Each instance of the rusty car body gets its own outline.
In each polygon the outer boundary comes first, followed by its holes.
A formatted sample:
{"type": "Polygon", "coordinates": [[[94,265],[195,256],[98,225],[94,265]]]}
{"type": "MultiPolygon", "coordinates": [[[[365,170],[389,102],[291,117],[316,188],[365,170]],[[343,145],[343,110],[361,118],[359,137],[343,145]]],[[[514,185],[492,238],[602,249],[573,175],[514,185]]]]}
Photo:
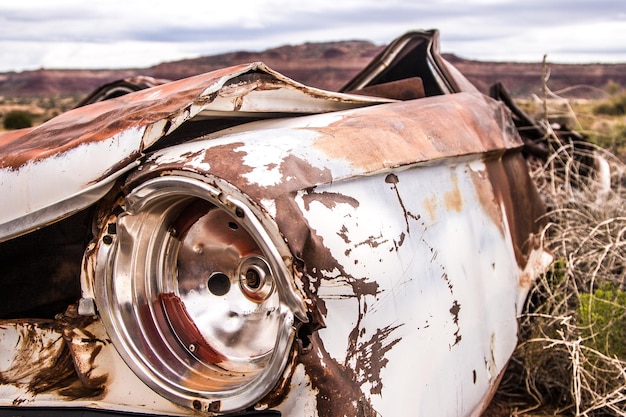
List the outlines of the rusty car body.
{"type": "Polygon", "coordinates": [[[0,411],[27,413],[31,410],[84,410],[161,415],[332,416],[479,415],[488,403],[517,341],[517,318],[533,280],[551,261],[538,236],[543,208],[522,155],[523,144],[505,105],[482,94],[438,54],[437,31],[416,31],[398,38],[339,93],[304,86],[258,63],[240,65],[94,102],[65,113],[37,127],[0,135],[0,285],[0,411]]]}

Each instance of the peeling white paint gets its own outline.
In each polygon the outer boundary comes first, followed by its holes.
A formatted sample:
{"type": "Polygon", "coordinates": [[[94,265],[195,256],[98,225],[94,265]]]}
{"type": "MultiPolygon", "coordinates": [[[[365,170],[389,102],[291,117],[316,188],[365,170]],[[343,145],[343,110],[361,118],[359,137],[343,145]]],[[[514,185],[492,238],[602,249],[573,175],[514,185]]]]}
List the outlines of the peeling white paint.
{"type": "MultiPolygon", "coordinates": [[[[182,144],[179,149],[185,157],[183,166],[188,166],[200,170],[211,170],[211,164],[205,160],[205,153],[197,151],[197,149],[190,147],[185,144],[182,144]],[[186,152],[186,148],[190,149],[189,153],[186,152]]],[[[158,155],[154,160],[157,163],[151,167],[156,169],[159,165],[170,164],[175,164],[181,162],[181,157],[180,153],[169,153],[165,152],[158,155]]]]}
{"type": "MultiPolygon", "coordinates": [[[[345,363],[350,333],[358,326],[358,343],[366,343],[378,330],[388,326],[397,327],[388,337],[387,343],[400,339],[384,356],[390,362],[381,370],[382,394],[369,396],[374,408],[383,415],[397,415],[396,405],[410,397],[418,415],[463,415],[480,406],[490,381],[482,378],[473,383],[473,371],[479,373],[483,358],[490,358],[491,372],[500,373],[516,343],[516,311],[514,306],[519,296],[516,281],[521,272],[515,263],[511,240],[500,233],[502,225],[496,224],[481,204],[475,186],[476,176],[468,173],[481,167],[481,163],[455,163],[408,170],[397,173],[397,184],[386,183],[384,176],[360,178],[357,185],[347,181],[316,188],[315,193],[332,193],[358,201],[358,206],[338,203],[332,208],[315,200],[314,194],[308,194],[309,202],[305,207],[301,193],[297,200],[305,217],[342,267],[344,272],[341,278],[329,279],[341,275],[335,272],[327,273],[317,292],[329,311],[325,320],[333,325],[318,331],[329,354],[340,363],[345,363]],[[378,283],[378,294],[355,294],[350,283],[360,280],[378,283]],[[462,203],[461,211],[448,207],[451,193],[459,193],[462,203]],[[437,214],[431,219],[426,213],[434,208],[422,205],[431,198],[437,214]],[[497,334],[498,345],[490,346],[491,334],[497,334]],[[463,398],[462,404],[448,400],[456,396],[463,398]],[[416,377],[421,388],[415,388],[416,377]]],[[[366,381],[361,387],[367,396],[372,384],[366,381]]],[[[353,367],[359,359],[356,355],[346,363],[353,367]]]]}
{"type": "Polygon", "coordinates": [[[55,204],[77,194],[90,187],[93,183],[101,178],[110,167],[115,165],[139,148],[143,134],[143,128],[136,128],[127,130],[116,136],[106,141],[84,143],[62,154],[58,154],[51,158],[29,162],[16,170],[6,168],[0,170],[0,193],[3,197],[3,201],[0,207],[0,224],[8,222],[19,216],[32,213],[55,204]]]}
{"type": "Polygon", "coordinates": [[[280,411],[283,415],[291,417],[318,417],[317,402],[317,397],[318,391],[311,386],[311,382],[309,377],[306,373],[304,365],[300,364],[294,369],[292,381],[289,387],[289,393],[285,399],[276,409],[280,411]]]}
{"type": "MultiPolygon", "coordinates": [[[[484,161],[475,158],[486,146],[478,131],[469,141],[442,137],[435,143],[436,134],[422,127],[431,120],[413,121],[421,114],[418,105],[402,120],[385,120],[385,116],[407,110],[397,105],[394,111],[361,115],[360,121],[379,120],[367,128],[374,147],[381,136],[399,148],[377,160],[377,154],[350,153],[363,129],[359,123],[347,123],[350,141],[339,142],[332,125],[356,114],[355,110],[243,124],[155,154],[147,160],[152,170],[164,165],[195,171],[214,184],[223,181],[257,209],[259,204],[265,209],[251,228],[262,230],[271,223],[273,243],[282,242],[291,224],[278,228],[276,199],[264,198],[261,187],[294,199],[304,218],[292,218],[305,223],[322,242],[334,267],[322,270],[314,264],[295,271],[317,276],[294,277],[297,288],[305,286],[324,304],[326,326],[318,334],[325,350],[315,344],[319,368],[308,375],[303,364],[295,365],[287,395],[277,409],[292,417],[318,416],[318,389],[314,388],[313,372],[341,369],[353,372],[364,396],[378,413],[389,416],[407,414],[407,398],[415,415],[465,415],[478,412],[516,344],[516,316],[533,276],[549,262],[543,252],[534,253],[524,272],[517,266],[503,205],[484,207],[485,202],[495,202],[484,161]],[[212,149],[224,145],[240,154],[243,165],[214,175],[220,164],[209,164],[212,149]],[[303,169],[321,170],[323,180],[302,186],[297,180],[303,169]],[[295,160],[299,161],[292,173],[287,167],[295,160]],[[245,186],[257,200],[249,202],[245,186]],[[405,159],[403,151],[415,152],[405,159]],[[414,128],[404,137],[401,131],[414,128]]],[[[102,142],[87,142],[67,152],[21,166],[18,178],[9,170],[0,171],[0,189],[7,203],[0,206],[0,226],[24,213],[37,213],[54,206],[50,220],[97,201],[107,190],[113,175],[89,195],[90,184],[121,161],[157,141],[165,129],[171,130],[197,114],[202,118],[229,116],[280,117],[301,113],[329,112],[387,101],[295,88],[296,84],[258,64],[251,64],[214,79],[195,101],[181,103],[174,112],[146,127],[132,127],[102,142]],[[211,98],[227,81],[248,71],[270,77],[276,85],[286,83],[286,89],[256,89],[263,84],[258,80],[226,87],[215,101],[211,98]],[[76,195],[88,197],[79,204],[55,206],[76,195]]],[[[194,415],[194,409],[176,406],[142,383],[118,355],[100,321],[85,329],[99,339],[102,348],[92,364],[100,372],[109,371],[106,391],[96,402],[77,400],[70,405],[178,415],[194,415]]],[[[48,406],[64,401],[57,391],[31,396],[19,387],[6,383],[0,387],[0,405],[9,405],[14,397],[48,406]]],[[[18,355],[13,344],[3,345],[0,371],[8,369],[18,355]]],[[[477,103],[475,97],[459,94],[451,98],[446,110],[467,108],[458,103],[477,103]]],[[[0,327],[0,338],[18,345],[17,326],[0,327]]],[[[473,113],[459,113],[469,119],[492,114],[491,105],[484,103],[473,113]]],[[[304,303],[313,310],[315,297],[297,304],[300,320],[304,320],[304,303]]],[[[293,255],[285,248],[272,257],[291,262],[293,255]]],[[[496,140],[487,146],[515,148],[519,144],[496,140]]],[[[484,130],[502,128],[487,123],[484,130]]],[[[40,217],[29,226],[46,223],[40,217]]],[[[142,93],[151,100],[159,93],[142,93]]]]}
{"type": "Polygon", "coordinates": [[[276,217],[276,204],[275,200],[269,199],[261,199],[260,203],[265,209],[271,217],[275,219],[276,217]]]}
{"type": "Polygon", "coordinates": [[[290,138],[279,138],[274,139],[272,142],[258,143],[248,145],[235,149],[236,152],[244,152],[245,154],[242,159],[243,163],[252,170],[242,175],[249,183],[261,186],[271,186],[279,184],[283,181],[280,164],[288,154],[279,146],[275,146],[274,142],[290,141],[290,138]]]}

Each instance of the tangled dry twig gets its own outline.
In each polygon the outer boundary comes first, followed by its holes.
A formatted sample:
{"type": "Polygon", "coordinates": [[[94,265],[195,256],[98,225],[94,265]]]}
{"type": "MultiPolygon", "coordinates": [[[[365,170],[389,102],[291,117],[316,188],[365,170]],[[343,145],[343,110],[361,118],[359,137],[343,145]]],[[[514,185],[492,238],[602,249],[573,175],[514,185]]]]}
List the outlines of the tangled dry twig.
{"type": "Polygon", "coordinates": [[[496,399],[513,407],[516,414],[533,413],[586,416],[605,415],[626,416],[626,277],[626,166],[608,151],[585,143],[559,143],[554,134],[553,152],[546,163],[534,162],[531,174],[548,207],[547,224],[543,236],[545,246],[553,253],[555,261],[550,271],[539,279],[531,292],[520,325],[520,342],[514,354],[496,399]]]}

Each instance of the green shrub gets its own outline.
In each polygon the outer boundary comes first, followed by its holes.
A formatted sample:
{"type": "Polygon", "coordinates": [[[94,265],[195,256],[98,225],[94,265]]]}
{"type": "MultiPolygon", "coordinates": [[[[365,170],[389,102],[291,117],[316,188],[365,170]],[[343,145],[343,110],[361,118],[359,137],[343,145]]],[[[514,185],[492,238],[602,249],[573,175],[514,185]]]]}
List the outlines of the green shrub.
{"type": "Polygon", "coordinates": [[[29,113],[22,111],[9,111],[4,117],[3,124],[4,128],[8,130],[12,130],[31,127],[33,122],[32,117],[29,113]]]}
{"type": "Polygon", "coordinates": [[[620,116],[626,115],[626,93],[622,93],[598,104],[593,108],[593,113],[597,115],[620,116]]]}
{"type": "Polygon", "coordinates": [[[626,124],[618,120],[614,121],[609,120],[605,122],[597,124],[594,128],[595,129],[582,132],[587,138],[589,142],[604,148],[610,150],[620,157],[626,154],[626,124]]]}
{"type": "Polygon", "coordinates": [[[591,293],[581,293],[579,297],[580,304],[577,314],[577,323],[588,346],[610,357],[616,357],[626,361],[626,292],[618,289],[613,285],[607,284],[591,293]]]}

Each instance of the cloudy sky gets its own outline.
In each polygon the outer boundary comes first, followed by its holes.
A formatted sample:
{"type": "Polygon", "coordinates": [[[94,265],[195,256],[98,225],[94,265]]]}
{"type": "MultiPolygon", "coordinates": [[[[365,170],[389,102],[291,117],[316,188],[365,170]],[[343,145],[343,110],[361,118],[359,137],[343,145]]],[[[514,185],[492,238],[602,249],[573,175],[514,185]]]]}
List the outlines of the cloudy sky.
{"type": "Polygon", "coordinates": [[[344,0],[185,0],[163,1],[129,0],[86,1],[82,0],[16,0],[3,2],[0,6],[0,72],[45,68],[109,68],[146,67],[162,62],[239,50],[258,51],[287,44],[339,40],[369,40],[379,44],[386,44],[408,30],[438,28],[441,34],[441,49],[470,59],[492,60],[540,61],[546,53],[550,62],[578,63],[597,62],[626,62],[626,0],[344,0]]]}

